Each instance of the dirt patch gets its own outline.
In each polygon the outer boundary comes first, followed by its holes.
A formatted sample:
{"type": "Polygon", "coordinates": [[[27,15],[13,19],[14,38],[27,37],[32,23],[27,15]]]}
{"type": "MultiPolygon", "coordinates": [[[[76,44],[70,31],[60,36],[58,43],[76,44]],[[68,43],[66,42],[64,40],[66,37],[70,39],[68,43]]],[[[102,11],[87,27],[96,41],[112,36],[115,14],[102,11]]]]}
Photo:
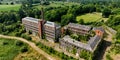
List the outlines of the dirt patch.
{"type": "Polygon", "coordinates": [[[114,56],[113,59],[114,60],[120,60],[120,54],[118,54],[114,56]]]}

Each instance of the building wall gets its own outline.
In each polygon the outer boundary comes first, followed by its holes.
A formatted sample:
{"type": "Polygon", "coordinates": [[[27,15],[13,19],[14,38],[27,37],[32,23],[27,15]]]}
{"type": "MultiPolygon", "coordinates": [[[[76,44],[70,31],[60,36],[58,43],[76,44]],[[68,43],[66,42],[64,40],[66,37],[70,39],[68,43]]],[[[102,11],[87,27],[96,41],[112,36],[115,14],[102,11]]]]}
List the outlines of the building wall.
{"type": "Polygon", "coordinates": [[[53,27],[45,25],[45,27],[44,25],[46,39],[51,42],[57,42],[60,36],[61,28],[56,29],[56,26],[53,27]]]}
{"type": "Polygon", "coordinates": [[[26,29],[26,31],[38,32],[38,24],[37,23],[24,20],[22,20],[22,22],[24,25],[26,29]]]}
{"type": "Polygon", "coordinates": [[[65,40],[60,39],[59,41],[60,45],[60,49],[61,48],[65,51],[72,52],[73,49],[77,50],[76,51],[76,53],[80,54],[80,51],[83,49],[74,45],[64,41],[65,40]]]}
{"type": "Polygon", "coordinates": [[[73,33],[81,34],[82,35],[89,34],[89,31],[78,29],[80,28],[68,27],[68,31],[69,30],[73,33]]]}
{"type": "Polygon", "coordinates": [[[56,31],[55,28],[56,27],[53,27],[45,25],[45,27],[44,25],[46,39],[51,42],[55,42],[55,37],[56,39],[55,34],[56,32],[54,31],[56,31]]]}
{"type": "Polygon", "coordinates": [[[27,21],[29,20],[22,19],[22,24],[24,25],[27,32],[31,31],[34,36],[39,35],[39,36],[41,39],[43,35],[43,31],[42,33],[43,29],[42,31],[43,27],[43,21],[41,20],[37,22],[27,21]]]}

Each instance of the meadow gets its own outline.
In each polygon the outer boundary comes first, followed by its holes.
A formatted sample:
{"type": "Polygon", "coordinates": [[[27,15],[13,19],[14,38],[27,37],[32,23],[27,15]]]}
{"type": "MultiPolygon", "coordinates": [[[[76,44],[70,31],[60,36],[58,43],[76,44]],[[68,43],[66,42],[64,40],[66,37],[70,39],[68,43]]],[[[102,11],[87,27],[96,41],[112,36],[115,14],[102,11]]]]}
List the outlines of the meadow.
{"type": "Polygon", "coordinates": [[[0,38],[0,60],[13,60],[16,55],[19,54],[20,50],[22,47],[23,46],[16,46],[16,41],[14,40],[8,39],[0,38]]]}
{"type": "Polygon", "coordinates": [[[8,11],[13,10],[18,11],[21,5],[22,4],[17,4],[13,5],[0,5],[0,11],[8,11]]]}
{"type": "Polygon", "coordinates": [[[103,20],[107,20],[107,18],[103,18],[102,15],[102,13],[94,12],[93,13],[89,13],[81,15],[76,17],[77,22],[78,21],[82,19],[83,19],[85,23],[90,22],[94,22],[103,20]]]}

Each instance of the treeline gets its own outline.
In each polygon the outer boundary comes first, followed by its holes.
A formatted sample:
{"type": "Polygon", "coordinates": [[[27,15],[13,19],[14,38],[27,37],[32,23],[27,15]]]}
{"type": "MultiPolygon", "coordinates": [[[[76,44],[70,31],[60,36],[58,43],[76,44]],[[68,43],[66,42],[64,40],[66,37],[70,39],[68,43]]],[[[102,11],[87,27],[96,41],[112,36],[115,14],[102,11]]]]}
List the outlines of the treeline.
{"type": "Polygon", "coordinates": [[[63,26],[69,23],[70,22],[75,22],[76,24],[76,16],[86,13],[96,12],[96,8],[95,5],[91,4],[86,4],[88,5],[75,5],[69,6],[59,7],[55,7],[57,8],[49,7],[50,8],[46,9],[45,14],[45,19],[50,21],[61,22],[60,24],[63,26]]]}

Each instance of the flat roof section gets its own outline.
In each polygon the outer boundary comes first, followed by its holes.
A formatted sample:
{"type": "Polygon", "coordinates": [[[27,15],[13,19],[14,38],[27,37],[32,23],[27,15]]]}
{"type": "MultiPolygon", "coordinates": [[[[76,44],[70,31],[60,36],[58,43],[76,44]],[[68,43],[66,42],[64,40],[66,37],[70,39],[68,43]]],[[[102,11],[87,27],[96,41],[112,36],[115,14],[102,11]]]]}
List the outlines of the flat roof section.
{"type": "Polygon", "coordinates": [[[53,22],[47,21],[45,24],[46,26],[55,27],[56,29],[61,27],[61,26],[53,22]]]}
{"type": "Polygon", "coordinates": [[[24,20],[32,22],[38,23],[39,19],[34,18],[30,17],[26,17],[21,20],[24,20]]]}

